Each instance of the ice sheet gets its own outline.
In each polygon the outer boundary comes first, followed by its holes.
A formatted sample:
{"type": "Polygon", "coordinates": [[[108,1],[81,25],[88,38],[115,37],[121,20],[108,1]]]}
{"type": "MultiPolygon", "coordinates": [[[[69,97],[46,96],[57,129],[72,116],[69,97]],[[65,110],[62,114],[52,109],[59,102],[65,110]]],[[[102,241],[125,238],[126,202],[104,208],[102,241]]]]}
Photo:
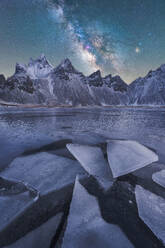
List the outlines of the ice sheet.
{"type": "Polygon", "coordinates": [[[136,186],[135,191],[136,199],[138,208],[139,216],[158,238],[163,241],[164,245],[165,243],[165,199],[162,198],[151,192],[146,190],[140,186],[136,186]]]}
{"type": "Polygon", "coordinates": [[[53,190],[57,190],[69,184],[74,182],[76,175],[80,173],[80,174],[85,172],[81,167],[78,162],[67,158],[62,157],[52,154],[43,152],[32,155],[19,157],[15,159],[10,165],[10,166],[0,173],[0,177],[1,176],[7,179],[20,181],[33,187],[38,191],[40,195],[46,194],[48,192],[53,190]]]}
{"type": "Polygon", "coordinates": [[[83,145],[75,144],[68,144],[67,147],[69,150],[75,157],[80,163],[83,167],[89,174],[94,176],[99,182],[104,189],[106,189],[110,187],[113,183],[113,179],[111,171],[108,164],[103,155],[101,148],[97,147],[83,145]]]}
{"type": "Polygon", "coordinates": [[[0,211],[1,215],[0,220],[0,232],[16,218],[23,212],[33,203],[33,199],[29,197],[29,196],[28,192],[26,192],[16,195],[4,196],[0,196],[0,211]]]}
{"type": "Polygon", "coordinates": [[[127,140],[110,140],[112,141],[108,141],[107,148],[108,159],[110,167],[112,171],[113,177],[118,177],[127,174],[143,167],[152,163],[159,160],[157,154],[152,151],[146,147],[135,141],[127,140]]]}
{"type": "Polygon", "coordinates": [[[154,173],[152,176],[153,181],[165,188],[165,170],[161,170],[161,171],[154,173]]]}
{"type": "Polygon", "coordinates": [[[95,197],[89,194],[79,182],[77,177],[75,184],[72,201],[71,203],[69,215],[67,223],[67,227],[64,236],[62,248],[71,248],[75,247],[80,248],[92,248],[90,247],[99,248],[121,248],[121,244],[123,248],[132,248],[134,247],[127,238],[118,226],[116,225],[105,222],[100,213],[100,209],[99,208],[98,203],[95,197]]]}
{"type": "Polygon", "coordinates": [[[44,248],[49,248],[53,237],[55,234],[61,219],[62,215],[62,213],[57,214],[57,215],[50,219],[46,222],[36,229],[32,231],[25,235],[25,236],[14,243],[8,246],[3,247],[5,248],[37,248],[35,247],[44,248]]]}

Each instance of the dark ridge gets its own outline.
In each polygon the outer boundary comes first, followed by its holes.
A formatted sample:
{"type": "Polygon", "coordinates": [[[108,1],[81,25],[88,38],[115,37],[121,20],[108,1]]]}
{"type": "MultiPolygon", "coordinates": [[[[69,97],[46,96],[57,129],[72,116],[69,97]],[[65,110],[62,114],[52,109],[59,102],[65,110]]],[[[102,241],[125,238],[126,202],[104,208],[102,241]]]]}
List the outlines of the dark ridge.
{"type": "Polygon", "coordinates": [[[72,143],[72,140],[70,139],[61,139],[59,140],[49,144],[36,149],[28,150],[23,153],[22,156],[25,156],[35,154],[41,152],[48,152],[53,151],[67,147],[66,146],[66,144],[71,143],[72,143]]]}

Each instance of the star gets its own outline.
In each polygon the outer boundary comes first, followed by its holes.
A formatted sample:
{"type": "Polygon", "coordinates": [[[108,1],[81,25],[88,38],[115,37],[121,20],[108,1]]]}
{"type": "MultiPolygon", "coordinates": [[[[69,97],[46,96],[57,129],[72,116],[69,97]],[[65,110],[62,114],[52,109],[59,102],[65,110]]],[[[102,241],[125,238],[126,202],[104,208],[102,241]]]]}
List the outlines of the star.
{"type": "Polygon", "coordinates": [[[140,53],[140,49],[141,48],[137,47],[136,46],[135,51],[137,54],[140,53]]]}

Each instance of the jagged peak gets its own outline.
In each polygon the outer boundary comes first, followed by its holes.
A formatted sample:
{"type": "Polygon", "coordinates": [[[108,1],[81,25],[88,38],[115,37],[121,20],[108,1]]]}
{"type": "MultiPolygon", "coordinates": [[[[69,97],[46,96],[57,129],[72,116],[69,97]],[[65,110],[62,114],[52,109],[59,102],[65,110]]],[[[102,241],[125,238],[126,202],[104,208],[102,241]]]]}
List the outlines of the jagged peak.
{"type": "Polygon", "coordinates": [[[2,74],[0,74],[0,81],[6,81],[6,79],[4,75],[2,74]]]}
{"type": "Polygon", "coordinates": [[[113,83],[114,82],[119,83],[125,85],[127,85],[124,81],[119,75],[114,75],[116,76],[111,77],[113,83]]]}
{"type": "Polygon", "coordinates": [[[27,65],[16,63],[15,74],[15,75],[19,76],[20,74],[22,77],[23,73],[25,76],[29,76],[31,78],[35,79],[45,77],[53,70],[53,68],[49,63],[46,58],[44,54],[43,53],[40,57],[34,60],[35,59],[30,58],[28,65],[27,65]]]}
{"type": "Polygon", "coordinates": [[[47,60],[45,55],[46,54],[42,53],[39,58],[41,60],[47,60]]]}
{"type": "Polygon", "coordinates": [[[46,64],[50,66],[51,66],[46,57],[44,54],[39,55],[41,56],[35,61],[42,63],[42,64],[46,64]]]}
{"type": "Polygon", "coordinates": [[[101,72],[102,71],[98,70],[96,71],[91,74],[90,74],[88,78],[90,79],[95,78],[102,79],[101,72]]]}
{"type": "Polygon", "coordinates": [[[122,80],[123,81],[119,75],[114,75],[116,76],[112,76],[112,79],[117,80],[122,80]]]}
{"type": "Polygon", "coordinates": [[[25,73],[27,68],[26,69],[26,65],[18,63],[16,63],[15,70],[15,74],[20,73],[25,73]]]}
{"type": "Polygon", "coordinates": [[[65,59],[61,62],[61,66],[72,66],[72,65],[71,61],[67,58],[65,59]]]}
{"type": "Polygon", "coordinates": [[[106,75],[103,79],[107,80],[105,79],[111,79],[112,78],[112,74],[110,74],[106,75]]]}
{"type": "Polygon", "coordinates": [[[79,73],[74,67],[71,62],[68,58],[64,59],[59,65],[59,66],[56,67],[55,71],[61,71],[62,70],[69,73],[79,73]]]}
{"type": "Polygon", "coordinates": [[[43,54],[41,54],[39,58],[36,59],[30,58],[28,65],[29,66],[34,66],[36,64],[40,64],[44,66],[53,67],[51,65],[46,58],[47,57],[43,54]]]}
{"type": "Polygon", "coordinates": [[[161,72],[165,73],[165,64],[163,64],[155,70],[150,70],[144,78],[144,79],[153,77],[158,76],[159,76],[160,72],[161,72]]]}
{"type": "Polygon", "coordinates": [[[100,70],[97,70],[97,71],[93,73],[89,76],[88,77],[89,85],[92,86],[99,87],[103,85],[103,81],[100,70]]]}
{"type": "Polygon", "coordinates": [[[165,64],[163,64],[157,69],[162,71],[165,72],[165,64]]]}

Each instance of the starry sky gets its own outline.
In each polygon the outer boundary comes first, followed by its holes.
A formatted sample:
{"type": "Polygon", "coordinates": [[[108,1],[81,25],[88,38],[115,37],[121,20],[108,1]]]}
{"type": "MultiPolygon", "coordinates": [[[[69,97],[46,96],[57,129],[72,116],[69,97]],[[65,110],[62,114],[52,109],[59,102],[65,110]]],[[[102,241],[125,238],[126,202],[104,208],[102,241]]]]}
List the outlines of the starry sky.
{"type": "Polygon", "coordinates": [[[109,74],[115,75],[118,74],[128,83],[140,76],[144,76],[150,69],[155,69],[165,62],[165,0],[0,0],[0,72],[8,76],[13,74],[16,62],[27,63],[30,57],[35,58],[44,53],[52,65],[56,66],[65,58],[69,58],[77,69],[87,75],[97,70],[101,70],[103,76],[109,74]]]}

